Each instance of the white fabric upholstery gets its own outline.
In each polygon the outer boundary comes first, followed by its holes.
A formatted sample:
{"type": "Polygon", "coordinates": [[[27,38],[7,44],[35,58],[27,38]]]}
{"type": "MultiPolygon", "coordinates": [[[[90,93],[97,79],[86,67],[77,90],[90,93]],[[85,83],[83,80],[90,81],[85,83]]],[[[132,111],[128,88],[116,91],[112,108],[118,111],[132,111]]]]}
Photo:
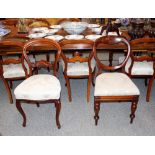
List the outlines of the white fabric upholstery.
{"type": "MultiPolygon", "coordinates": [[[[4,78],[9,78],[24,77],[25,75],[25,73],[21,63],[19,64],[15,64],[3,65],[3,74],[4,78]]],[[[31,54],[30,57],[30,61],[34,63],[35,61],[35,60],[32,56],[31,54]]],[[[18,59],[18,57],[10,57],[8,58],[18,59]]],[[[27,69],[28,67],[26,63],[27,69]]]]}
{"type": "Polygon", "coordinates": [[[95,85],[95,89],[94,96],[123,96],[138,95],[140,94],[139,89],[137,87],[127,75],[122,73],[103,73],[98,76],[97,76],[95,85]]]}
{"type": "Polygon", "coordinates": [[[58,99],[60,98],[60,94],[61,88],[59,80],[54,76],[53,75],[41,74],[37,74],[39,75],[34,75],[25,80],[20,84],[17,86],[14,92],[16,99],[20,99],[35,100],[43,100],[58,99]]]}
{"type": "Polygon", "coordinates": [[[20,77],[24,77],[25,75],[24,68],[23,70],[22,64],[10,64],[8,65],[3,65],[3,74],[4,78],[11,78],[20,77]]]}
{"type": "MultiPolygon", "coordinates": [[[[67,71],[67,75],[73,76],[88,75],[89,75],[89,71],[88,62],[80,63],[81,62],[76,62],[74,63],[68,63],[67,71]]],[[[96,64],[94,59],[92,59],[91,64],[92,71],[94,71],[95,66],[96,64]]],[[[64,62],[62,62],[63,70],[64,72],[65,67],[64,66],[64,62]]]]}
{"type": "MultiPolygon", "coordinates": [[[[153,62],[141,61],[143,62],[134,62],[131,72],[131,75],[153,75],[154,72],[153,67],[153,62]]],[[[129,68],[131,64],[131,59],[130,57],[126,64],[125,69],[126,72],[129,73],[129,68]]],[[[123,62],[124,58],[123,56],[119,58],[119,63],[123,62]]]]}

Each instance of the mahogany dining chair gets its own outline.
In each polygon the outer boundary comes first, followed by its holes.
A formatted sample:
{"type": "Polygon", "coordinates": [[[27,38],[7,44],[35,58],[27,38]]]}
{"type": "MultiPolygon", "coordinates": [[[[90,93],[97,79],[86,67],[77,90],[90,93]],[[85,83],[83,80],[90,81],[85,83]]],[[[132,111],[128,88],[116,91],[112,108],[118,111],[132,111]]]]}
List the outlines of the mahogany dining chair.
{"type": "MultiPolygon", "coordinates": [[[[151,51],[149,47],[152,43],[154,46],[155,42],[155,38],[140,38],[138,39],[133,40],[129,43],[131,43],[131,50],[133,46],[134,47],[138,47],[143,46],[143,50],[132,50],[131,55],[131,56],[127,62],[125,68],[126,73],[132,78],[145,78],[145,80],[149,79],[149,82],[147,90],[146,101],[149,102],[150,100],[150,96],[153,83],[153,82],[155,75],[155,58],[153,52],[153,48],[151,51]]],[[[125,56],[123,56],[119,58],[119,62],[121,63],[123,61],[124,57],[125,56]]],[[[147,85],[147,82],[144,83],[147,85]]]]}
{"type": "MultiPolygon", "coordinates": [[[[60,94],[61,90],[61,86],[59,81],[57,77],[57,63],[60,57],[61,53],[61,48],[59,44],[53,40],[42,38],[44,39],[37,39],[31,40],[26,43],[23,48],[22,62],[26,76],[26,80],[25,80],[15,88],[14,92],[16,100],[16,106],[18,110],[21,114],[23,118],[23,127],[27,126],[26,125],[26,116],[21,106],[21,103],[36,104],[37,102],[39,107],[39,103],[53,103],[55,104],[56,112],[56,123],[58,128],[60,128],[59,116],[61,107],[60,94]],[[56,57],[54,57],[54,59],[53,63],[51,63],[46,60],[42,60],[37,61],[33,64],[31,63],[29,58],[27,54],[27,51],[32,48],[37,46],[38,48],[41,47],[47,47],[53,49],[53,48],[56,50],[47,51],[50,52],[56,52],[56,57]],[[53,69],[53,75],[45,74],[40,74],[34,75],[32,74],[32,70],[34,65],[38,68],[47,67],[49,67],[52,71],[53,69]]],[[[39,52],[37,51],[33,51],[37,53],[39,52]]]]}
{"type": "Polygon", "coordinates": [[[95,115],[94,117],[96,126],[98,123],[99,118],[100,104],[103,102],[111,102],[126,101],[132,102],[131,106],[130,123],[132,123],[134,118],[135,118],[135,113],[137,106],[139,98],[140,93],[138,88],[137,87],[133,82],[128,75],[125,74],[124,69],[123,69],[129,57],[131,51],[129,42],[123,37],[119,36],[104,36],[96,40],[93,49],[95,58],[98,70],[96,79],[95,83],[94,98],[94,109],[95,115]],[[111,45],[124,44],[124,45],[127,49],[127,54],[125,58],[122,63],[119,64],[114,66],[109,66],[103,63],[100,59],[97,48],[100,45],[108,45],[106,44],[111,45]],[[106,71],[103,74],[102,71],[106,71]]]}
{"type": "Polygon", "coordinates": [[[90,40],[62,40],[64,41],[60,42],[61,47],[64,48],[70,45],[74,46],[75,50],[71,52],[73,52],[72,56],[70,58],[69,56],[65,50],[62,50],[62,57],[63,61],[62,63],[64,78],[65,78],[68,91],[68,95],[70,103],[72,100],[71,94],[70,79],[88,78],[87,89],[87,102],[89,102],[90,98],[90,93],[91,81],[93,84],[93,79],[95,71],[95,61],[93,58],[93,53],[92,51],[94,42],[90,40]],[[90,52],[89,50],[89,55],[84,54],[84,50],[87,46],[91,47],[90,52]]]}
{"type": "Polygon", "coordinates": [[[13,103],[13,99],[11,91],[12,87],[13,87],[12,82],[16,80],[21,80],[25,79],[25,73],[23,68],[22,65],[21,54],[22,56],[23,43],[19,41],[7,40],[3,40],[5,41],[0,41],[0,48],[4,48],[10,50],[8,49],[15,48],[16,48],[18,52],[18,56],[16,57],[5,55],[1,55],[0,58],[0,76],[2,80],[3,81],[7,91],[9,97],[10,103],[13,103]],[[9,85],[10,82],[10,87],[9,85]]]}

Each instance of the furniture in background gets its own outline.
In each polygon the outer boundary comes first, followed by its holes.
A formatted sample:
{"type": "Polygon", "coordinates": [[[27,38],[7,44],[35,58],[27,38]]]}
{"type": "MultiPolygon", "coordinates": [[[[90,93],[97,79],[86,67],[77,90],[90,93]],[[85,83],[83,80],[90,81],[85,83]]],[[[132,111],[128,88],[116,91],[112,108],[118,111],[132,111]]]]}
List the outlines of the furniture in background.
{"type": "Polygon", "coordinates": [[[28,23],[27,21],[27,25],[29,28],[38,27],[49,27],[50,25],[50,24],[46,19],[42,18],[31,18],[33,19],[29,19],[28,23]]]}
{"type": "Polygon", "coordinates": [[[59,116],[61,107],[60,94],[61,90],[61,86],[59,81],[57,77],[56,78],[57,72],[57,63],[60,57],[61,53],[61,49],[60,45],[56,42],[52,40],[48,39],[35,39],[29,41],[24,45],[22,58],[22,62],[26,76],[26,80],[25,80],[15,88],[14,92],[16,100],[16,106],[18,110],[21,114],[23,118],[23,127],[27,126],[26,125],[26,116],[21,106],[21,104],[25,103],[32,104],[37,103],[38,107],[40,103],[53,103],[55,104],[56,112],[56,123],[58,128],[60,128],[59,116]],[[49,62],[46,60],[42,60],[38,61],[33,64],[31,62],[27,54],[27,51],[34,47],[39,47],[42,46],[50,48],[55,49],[56,55],[55,60],[53,64],[49,62]],[[38,67],[36,68],[49,67],[52,71],[53,69],[53,75],[45,74],[32,75],[33,71],[33,66],[38,67]]]}
{"type": "Polygon", "coordinates": [[[125,65],[130,55],[131,50],[130,49],[130,45],[128,41],[123,37],[117,36],[107,36],[97,39],[96,41],[93,49],[98,71],[95,84],[94,99],[94,107],[95,115],[94,117],[95,121],[95,125],[97,125],[98,124],[100,107],[101,102],[110,102],[127,101],[132,102],[131,106],[130,123],[132,123],[134,118],[135,118],[135,113],[137,106],[140,92],[136,85],[133,83],[131,79],[127,76],[123,70],[123,68],[125,65]],[[101,62],[96,49],[99,45],[103,44],[107,45],[107,44],[111,45],[116,44],[114,45],[120,44],[120,43],[125,45],[127,49],[127,53],[125,58],[123,62],[122,63],[115,66],[108,66],[104,64],[101,62]],[[102,73],[103,70],[107,71],[111,71],[112,72],[108,72],[102,73]],[[121,70],[121,72],[116,72],[114,71],[118,71],[121,70]]]}
{"type": "Polygon", "coordinates": [[[88,78],[87,89],[87,102],[89,102],[90,98],[90,89],[91,83],[93,80],[95,69],[95,62],[93,58],[93,54],[92,51],[94,42],[90,40],[62,40],[64,41],[60,42],[61,47],[64,48],[70,45],[74,46],[75,50],[73,51],[73,55],[72,57],[68,57],[65,52],[65,50],[62,51],[62,56],[64,63],[62,63],[63,65],[63,70],[64,78],[65,78],[68,91],[69,102],[70,101],[71,103],[72,99],[71,94],[70,79],[87,78],[88,78]],[[84,55],[84,50],[86,46],[90,46],[91,48],[88,56],[84,55]]]}
{"type": "MultiPolygon", "coordinates": [[[[143,46],[144,47],[143,50],[132,50],[131,55],[131,56],[127,62],[125,66],[125,70],[128,75],[133,78],[145,78],[146,80],[149,79],[149,82],[147,90],[146,101],[149,102],[150,98],[151,89],[152,89],[153,82],[155,75],[155,58],[153,52],[149,47],[152,43],[153,46],[155,43],[155,38],[140,38],[138,39],[133,40],[129,43],[131,43],[131,49],[134,45],[134,47],[138,46],[137,47],[143,46]]],[[[119,60],[120,64],[123,61],[124,57],[120,57],[119,60]]],[[[147,82],[145,82],[146,84],[147,86],[147,82]]]]}
{"type": "Polygon", "coordinates": [[[3,48],[7,49],[9,52],[9,49],[16,47],[17,49],[18,55],[16,58],[15,56],[3,58],[7,55],[2,56],[1,54],[0,59],[0,76],[3,81],[7,91],[9,97],[10,103],[13,103],[13,99],[12,95],[11,90],[13,86],[12,82],[16,80],[21,80],[25,79],[25,74],[21,61],[22,63],[21,57],[22,53],[23,43],[19,41],[7,40],[3,40],[5,41],[0,41],[0,47],[3,48]],[[10,87],[9,85],[10,82],[10,87]]]}

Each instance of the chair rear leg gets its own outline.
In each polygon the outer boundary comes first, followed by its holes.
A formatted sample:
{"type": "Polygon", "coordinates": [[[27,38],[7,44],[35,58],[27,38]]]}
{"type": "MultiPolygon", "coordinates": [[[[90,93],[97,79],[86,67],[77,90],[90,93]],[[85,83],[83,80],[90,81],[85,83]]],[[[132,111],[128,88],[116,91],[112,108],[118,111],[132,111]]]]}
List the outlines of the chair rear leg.
{"type": "Polygon", "coordinates": [[[148,82],[146,77],[145,79],[145,85],[146,87],[148,83],[146,82],[148,82]]]}
{"type": "Polygon", "coordinates": [[[154,77],[150,78],[152,79],[149,79],[148,89],[147,90],[146,101],[149,102],[150,100],[150,96],[153,83],[154,77]]]}
{"type": "Polygon", "coordinates": [[[91,81],[91,76],[88,77],[87,88],[87,104],[90,100],[90,93],[91,81]]]}
{"type": "Polygon", "coordinates": [[[12,81],[8,81],[10,82],[10,88],[13,89],[13,82],[12,81]]]}
{"type": "Polygon", "coordinates": [[[55,102],[56,112],[56,123],[59,130],[61,127],[59,119],[61,108],[61,104],[60,100],[59,100],[55,102]]]}
{"type": "Polygon", "coordinates": [[[16,100],[16,106],[21,115],[22,115],[23,119],[23,125],[22,123],[23,127],[26,127],[26,116],[21,106],[21,104],[19,100],[16,100]]]}
{"type": "Polygon", "coordinates": [[[68,77],[66,77],[68,76],[64,74],[65,79],[66,81],[68,93],[68,97],[70,102],[72,101],[71,92],[70,82],[68,77]]]}

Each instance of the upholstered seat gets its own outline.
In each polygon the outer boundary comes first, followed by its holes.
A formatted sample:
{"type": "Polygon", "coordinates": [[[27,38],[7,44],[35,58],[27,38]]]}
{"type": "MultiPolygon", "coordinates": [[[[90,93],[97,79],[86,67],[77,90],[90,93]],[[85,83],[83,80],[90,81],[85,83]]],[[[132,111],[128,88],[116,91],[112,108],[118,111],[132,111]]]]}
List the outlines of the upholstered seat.
{"type": "MultiPolygon", "coordinates": [[[[84,63],[77,62],[73,63],[68,63],[67,71],[67,75],[73,76],[71,75],[75,76],[77,76],[80,75],[78,76],[83,75],[89,75],[89,71],[88,62],[82,62],[84,63]]],[[[91,62],[92,71],[94,71],[95,65],[95,61],[93,58],[91,62]]],[[[64,72],[64,67],[65,69],[64,64],[62,61],[63,70],[64,72]]]]}
{"type": "Polygon", "coordinates": [[[36,100],[43,100],[58,99],[60,98],[60,94],[61,88],[59,80],[54,76],[52,75],[38,74],[40,75],[34,75],[28,78],[16,87],[15,91],[14,92],[16,99],[36,100]]]}
{"type": "MultiPolygon", "coordinates": [[[[12,78],[25,77],[25,72],[23,68],[21,63],[19,64],[13,64],[3,65],[3,74],[4,78],[12,78]]],[[[36,62],[35,61],[35,60],[32,56],[31,54],[29,58],[32,63],[36,62]]],[[[15,58],[18,59],[16,57],[12,57],[10,58],[15,58]]]]}
{"type": "MultiPolygon", "coordinates": [[[[131,75],[153,75],[154,71],[153,66],[153,62],[143,61],[141,62],[134,62],[131,72],[131,75]]],[[[126,64],[125,69],[126,72],[129,73],[129,68],[131,64],[131,59],[130,57],[126,64]]],[[[123,62],[124,58],[123,56],[119,58],[119,63],[123,62]]]]}
{"type": "Polygon", "coordinates": [[[137,87],[127,75],[123,73],[119,73],[115,72],[117,73],[103,73],[98,76],[97,76],[95,85],[95,89],[94,96],[123,96],[138,95],[140,94],[139,89],[137,87]]]}
{"type": "Polygon", "coordinates": [[[4,78],[11,78],[20,77],[24,77],[25,75],[24,68],[23,70],[22,64],[10,64],[8,65],[3,65],[3,74],[4,78]]]}

